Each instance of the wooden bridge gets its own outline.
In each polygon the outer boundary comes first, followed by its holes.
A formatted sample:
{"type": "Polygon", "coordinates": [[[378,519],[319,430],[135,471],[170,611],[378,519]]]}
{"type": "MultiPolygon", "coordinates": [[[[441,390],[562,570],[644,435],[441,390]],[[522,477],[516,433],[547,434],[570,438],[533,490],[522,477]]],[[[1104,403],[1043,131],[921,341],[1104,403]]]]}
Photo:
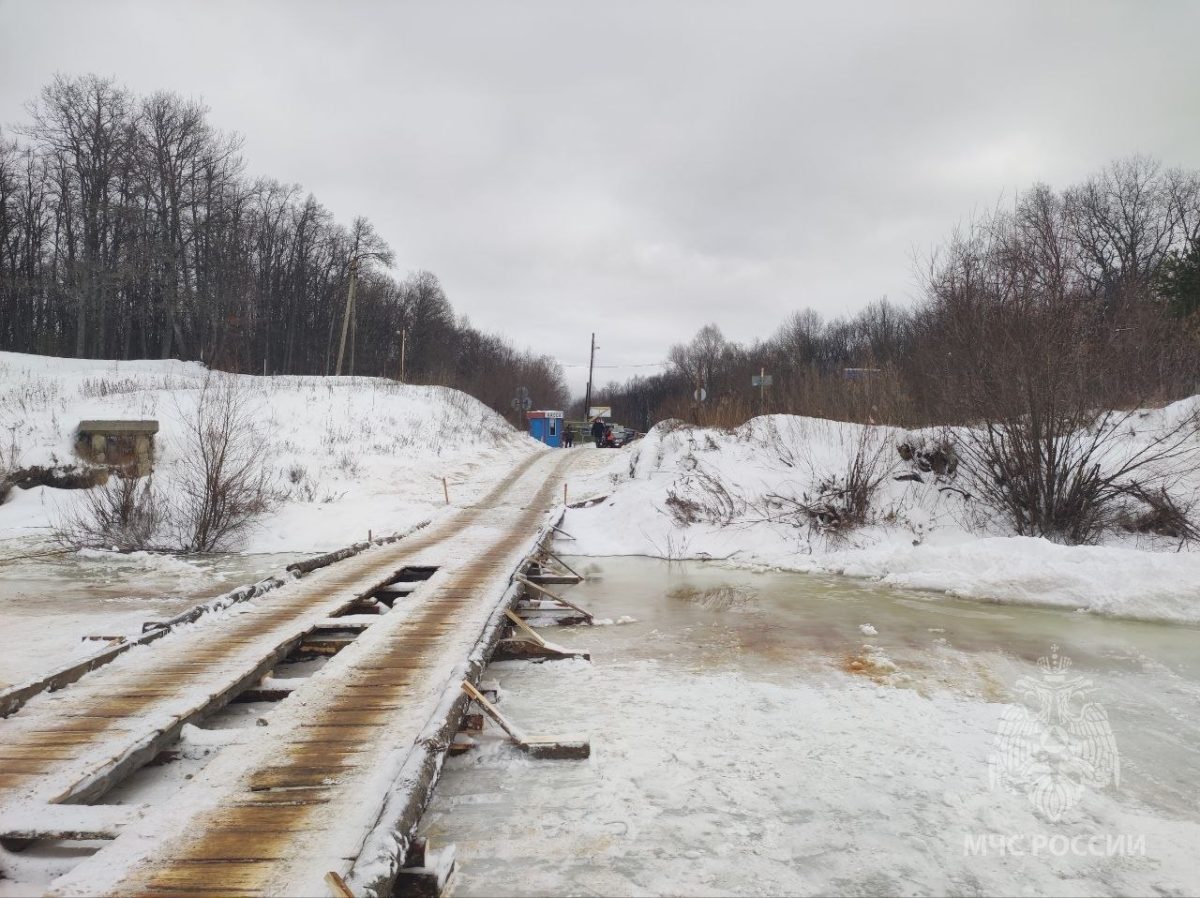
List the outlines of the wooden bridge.
{"type": "Polygon", "coordinates": [[[107,839],[102,848],[52,884],[54,895],[328,895],[327,874],[344,879],[351,894],[389,894],[445,754],[469,702],[461,683],[474,682],[511,621],[505,614],[525,586],[514,577],[554,524],[550,514],[572,454],[547,453],[528,459],[482,501],[392,545],[372,549],[268,593],[202,625],[184,627],[150,646],[139,646],[62,690],[37,697],[0,723],[0,836],[9,845],[45,838],[107,839]],[[177,741],[185,725],[198,722],[241,696],[272,697],[287,696],[254,726],[230,731],[234,738],[176,795],[157,806],[104,805],[105,793],[177,741]],[[334,655],[320,670],[294,687],[265,677],[297,649],[334,655]]]}

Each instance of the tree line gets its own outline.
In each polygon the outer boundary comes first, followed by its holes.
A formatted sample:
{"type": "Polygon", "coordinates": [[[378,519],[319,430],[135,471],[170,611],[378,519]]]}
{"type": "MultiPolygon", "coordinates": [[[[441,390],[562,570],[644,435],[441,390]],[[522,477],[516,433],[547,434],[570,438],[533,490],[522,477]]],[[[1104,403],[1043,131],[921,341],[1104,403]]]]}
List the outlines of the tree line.
{"type": "Polygon", "coordinates": [[[598,392],[597,402],[612,406],[614,418],[642,430],[667,417],[732,427],[759,413],[778,412],[906,426],[965,423],[1020,407],[1027,418],[1031,397],[1052,390],[1070,394],[1078,405],[1096,408],[1124,408],[1173,400],[1200,391],[1200,173],[1164,167],[1154,159],[1138,156],[1114,162],[1080,184],[1059,191],[1039,183],[1004,205],[957,228],[920,266],[921,296],[908,308],[880,299],[855,315],[828,320],[809,309],[793,313],[770,337],[748,344],[728,341],[714,322],[669,350],[667,368],[660,374],[613,383],[598,392]],[[769,387],[752,386],[752,378],[765,371],[773,380],[769,387]]]}
{"type": "Polygon", "coordinates": [[[203,103],[164,91],[140,97],[108,77],[56,76],[27,107],[29,120],[0,138],[0,349],[38,354],[113,359],[179,358],[240,373],[333,374],[343,356],[341,373],[387,376],[460,388],[512,418],[511,398],[524,385],[539,404],[560,408],[568,398],[562,370],[554,359],[519,350],[501,337],[481,332],[456,315],[436,275],[420,270],[397,280],[389,271],[395,255],[367,219],[359,217],[347,227],[299,185],[247,175],[240,137],[215,128],[203,103]],[[355,272],[355,301],[347,317],[347,295],[355,272]]]}

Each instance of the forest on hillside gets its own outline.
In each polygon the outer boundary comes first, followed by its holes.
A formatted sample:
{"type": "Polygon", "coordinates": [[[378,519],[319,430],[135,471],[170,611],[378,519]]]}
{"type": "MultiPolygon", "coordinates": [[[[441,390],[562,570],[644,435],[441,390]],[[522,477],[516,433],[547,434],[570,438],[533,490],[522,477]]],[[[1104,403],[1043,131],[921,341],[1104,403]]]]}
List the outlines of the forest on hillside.
{"type": "Polygon", "coordinates": [[[597,391],[596,403],[612,406],[614,417],[640,430],[669,417],[733,427],[759,413],[778,412],[906,426],[969,422],[1018,411],[1025,416],[1061,398],[1075,408],[1128,408],[1161,403],[1200,391],[1200,173],[1169,168],[1139,155],[1114,162],[1080,184],[1058,191],[1042,183],[956,229],[919,267],[920,297],[909,307],[879,299],[857,314],[826,320],[812,310],[795,311],[770,337],[747,345],[726,339],[716,322],[670,348],[667,368],[660,374],[613,383],[597,391]],[[752,379],[765,372],[773,380],[769,387],[754,386],[752,379]]]}
{"type": "Polygon", "coordinates": [[[554,359],[519,350],[501,336],[481,332],[456,315],[436,275],[425,270],[393,276],[394,251],[366,218],[356,217],[347,227],[302,186],[247,173],[240,137],[217,129],[203,103],[164,91],[140,97],[107,77],[58,75],[28,106],[28,120],[0,138],[0,349],[49,355],[119,359],[178,358],[240,373],[375,375],[459,388],[506,415],[518,387],[526,387],[539,404],[562,408],[568,397],[561,369],[554,359]],[[352,275],[357,274],[351,315],[346,315],[352,275]]]}

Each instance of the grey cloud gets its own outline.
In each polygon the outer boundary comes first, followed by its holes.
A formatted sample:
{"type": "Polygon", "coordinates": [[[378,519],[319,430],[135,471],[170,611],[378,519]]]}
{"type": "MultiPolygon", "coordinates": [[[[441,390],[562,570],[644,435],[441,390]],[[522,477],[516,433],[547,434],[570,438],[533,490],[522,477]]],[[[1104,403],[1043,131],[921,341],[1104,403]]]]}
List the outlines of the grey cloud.
{"type": "Polygon", "coordinates": [[[216,124],[245,133],[250,171],[304,184],[343,221],[364,213],[394,246],[400,268],[429,268],[440,275],[456,308],[480,324],[574,362],[585,361],[588,332],[599,331],[603,361],[649,362],[710,319],[741,340],[768,333],[793,308],[809,304],[828,316],[854,310],[884,293],[901,301],[914,293],[910,254],[932,245],[962,218],[1040,179],[1065,185],[1117,156],[1143,150],[1176,165],[1200,167],[1199,66],[1194,52],[1200,9],[1195,3],[719,3],[701,2],[397,4],[393,3],[30,3],[0,2],[0,122],[21,121],[22,106],[57,71],[110,73],[139,91],[165,88],[206,98],[216,124]]]}

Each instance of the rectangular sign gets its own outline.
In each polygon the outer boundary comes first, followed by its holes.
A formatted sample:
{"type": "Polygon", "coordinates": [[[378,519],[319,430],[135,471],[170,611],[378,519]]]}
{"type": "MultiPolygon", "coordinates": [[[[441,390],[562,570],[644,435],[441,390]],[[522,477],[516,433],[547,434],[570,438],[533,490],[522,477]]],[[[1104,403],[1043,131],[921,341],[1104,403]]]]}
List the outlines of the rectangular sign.
{"type": "Polygon", "coordinates": [[[591,418],[599,417],[604,418],[608,418],[612,416],[611,406],[596,406],[589,409],[588,417],[591,418]]]}
{"type": "Polygon", "coordinates": [[[752,386],[771,386],[773,383],[773,375],[766,375],[764,376],[752,376],[752,386]]]}

